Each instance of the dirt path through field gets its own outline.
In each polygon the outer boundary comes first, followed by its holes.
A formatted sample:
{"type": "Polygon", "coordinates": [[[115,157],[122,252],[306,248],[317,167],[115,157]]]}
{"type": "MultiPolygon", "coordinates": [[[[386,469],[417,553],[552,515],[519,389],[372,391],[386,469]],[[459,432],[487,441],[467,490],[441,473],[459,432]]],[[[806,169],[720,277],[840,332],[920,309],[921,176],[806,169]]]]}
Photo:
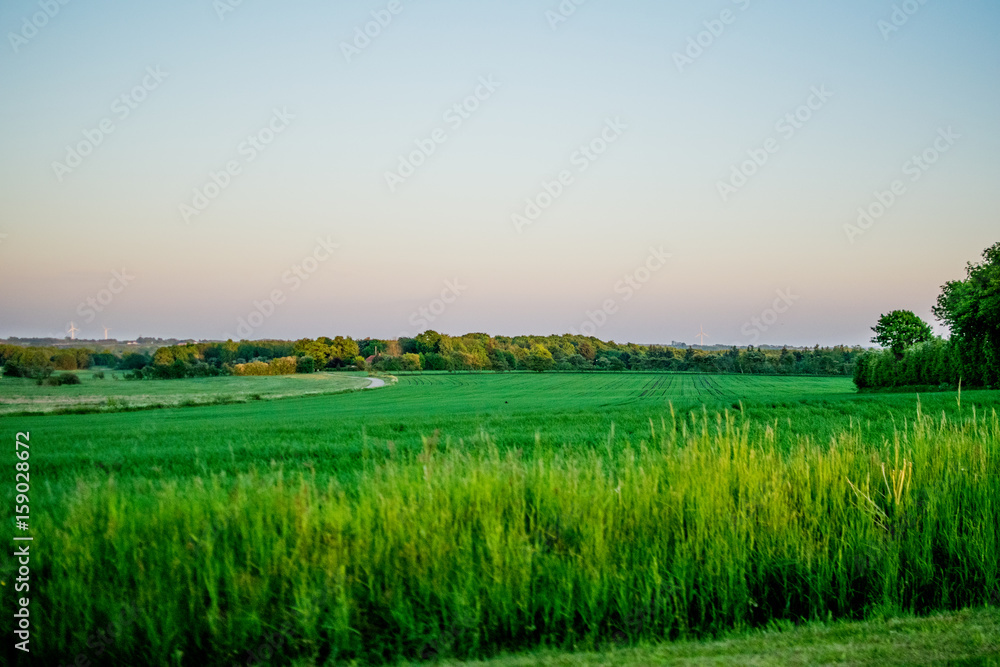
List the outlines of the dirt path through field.
{"type": "Polygon", "coordinates": [[[379,378],[368,378],[370,384],[364,389],[370,389],[381,388],[386,386],[386,382],[379,378]]]}

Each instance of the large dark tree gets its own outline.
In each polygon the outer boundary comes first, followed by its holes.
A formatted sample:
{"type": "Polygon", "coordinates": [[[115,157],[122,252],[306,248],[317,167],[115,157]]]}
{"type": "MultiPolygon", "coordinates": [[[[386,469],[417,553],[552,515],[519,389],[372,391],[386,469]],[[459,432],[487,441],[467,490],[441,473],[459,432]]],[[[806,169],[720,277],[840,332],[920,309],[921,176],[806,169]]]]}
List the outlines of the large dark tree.
{"type": "Polygon", "coordinates": [[[931,340],[933,333],[929,325],[911,311],[903,310],[897,310],[881,316],[876,326],[872,328],[876,335],[872,338],[872,342],[876,343],[885,348],[891,349],[898,359],[902,358],[904,351],[915,344],[931,340]]]}
{"type": "Polygon", "coordinates": [[[417,335],[415,339],[417,346],[416,352],[425,354],[430,353],[440,353],[442,335],[431,329],[417,335]]]}
{"type": "Polygon", "coordinates": [[[993,385],[1000,382],[1000,242],[983,251],[984,261],[978,264],[967,264],[965,280],[951,281],[943,286],[934,313],[950,330],[969,380],[977,384],[993,385]]]}

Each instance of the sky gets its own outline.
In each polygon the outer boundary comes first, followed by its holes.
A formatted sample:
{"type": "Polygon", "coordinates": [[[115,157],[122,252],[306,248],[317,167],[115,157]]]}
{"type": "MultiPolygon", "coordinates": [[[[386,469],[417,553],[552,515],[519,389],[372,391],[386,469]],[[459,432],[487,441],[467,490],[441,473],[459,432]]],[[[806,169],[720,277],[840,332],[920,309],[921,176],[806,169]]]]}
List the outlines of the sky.
{"type": "Polygon", "coordinates": [[[61,336],[131,338],[257,339],[332,336],[391,338],[431,329],[450,334],[585,334],[619,342],[695,343],[704,331],[706,344],[867,345],[880,313],[909,308],[928,321],[941,284],[964,277],[964,266],[997,240],[1000,187],[1000,4],[985,0],[702,1],[590,0],[267,2],[260,0],[180,0],[170,3],[61,0],[8,0],[0,12],[0,337],[61,336]]]}

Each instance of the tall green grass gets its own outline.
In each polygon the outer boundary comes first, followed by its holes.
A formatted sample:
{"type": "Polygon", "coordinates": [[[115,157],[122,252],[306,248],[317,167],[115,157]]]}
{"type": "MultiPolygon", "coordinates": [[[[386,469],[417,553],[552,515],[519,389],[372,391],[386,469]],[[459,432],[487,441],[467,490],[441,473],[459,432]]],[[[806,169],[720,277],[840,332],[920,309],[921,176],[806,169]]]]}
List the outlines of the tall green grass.
{"type": "Polygon", "coordinates": [[[499,450],[482,432],[474,443],[447,449],[435,437],[417,455],[397,454],[366,466],[351,485],[319,481],[315,474],[286,475],[279,468],[163,481],[80,480],[59,506],[42,509],[35,530],[45,538],[35,572],[42,584],[32,601],[39,628],[35,657],[67,659],[82,652],[93,660],[109,659],[110,655],[134,664],[234,664],[250,660],[262,637],[275,632],[272,645],[283,660],[312,656],[318,662],[358,658],[366,661],[468,656],[546,645],[590,648],[606,641],[698,636],[775,621],[856,618],[885,611],[922,612],[1000,601],[1000,424],[996,414],[966,414],[958,421],[918,414],[898,425],[893,438],[874,442],[855,427],[823,443],[803,438],[792,448],[778,445],[778,422],[753,428],[749,421],[726,414],[649,422],[648,434],[623,449],[609,433],[608,447],[582,452],[499,450]],[[141,612],[104,646],[104,659],[86,645],[95,628],[106,627],[128,605],[141,612]]]}

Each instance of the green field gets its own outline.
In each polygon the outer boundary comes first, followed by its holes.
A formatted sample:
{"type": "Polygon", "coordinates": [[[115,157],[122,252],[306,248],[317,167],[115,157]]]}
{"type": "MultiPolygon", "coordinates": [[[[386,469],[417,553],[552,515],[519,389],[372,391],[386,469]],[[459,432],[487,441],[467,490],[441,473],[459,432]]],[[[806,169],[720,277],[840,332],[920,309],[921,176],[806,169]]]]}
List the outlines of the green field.
{"type": "Polygon", "coordinates": [[[330,373],[268,377],[248,377],[226,376],[158,382],[123,380],[124,372],[108,370],[74,371],[83,384],[58,386],[40,385],[32,379],[4,378],[0,383],[0,414],[42,413],[74,410],[115,411],[156,406],[171,407],[186,405],[241,402],[340,392],[364,388],[367,384],[361,374],[330,373]],[[99,372],[105,377],[97,378],[99,372]]]}
{"type": "MultiPolygon", "coordinates": [[[[45,656],[91,655],[88,635],[131,604],[144,612],[106,646],[108,654],[141,664],[234,664],[267,635],[281,637],[283,663],[484,657],[508,651],[599,648],[609,643],[708,637],[779,622],[799,622],[927,612],[1000,602],[1000,392],[858,395],[847,378],[664,374],[513,374],[407,374],[385,389],[244,403],[103,413],[0,417],[4,438],[31,431],[32,517],[38,552],[38,651],[45,656]]],[[[149,395],[194,382],[204,400],[233,388],[205,380],[118,383],[149,395]]],[[[102,380],[46,390],[88,392],[102,380]]],[[[0,573],[6,587],[15,565],[7,558],[0,573]]]]}
{"type": "MultiPolygon", "coordinates": [[[[62,415],[10,418],[8,423],[38,431],[45,440],[44,453],[36,455],[49,484],[90,471],[100,475],[113,470],[120,476],[156,477],[269,468],[273,460],[290,471],[315,468],[321,475],[343,477],[359,469],[365,458],[385,458],[390,440],[399,451],[420,451],[424,439],[439,431],[444,441],[456,449],[485,430],[502,448],[588,450],[605,445],[614,428],[614,440],[636,442],[649,436],[651,418],[658,426],[662,420],[693,413],[728,411],[763,431],[769,427],[787,444],[807,436],[819,442],[859,424],[874,438],[890,437],[896,424],[901,427],[916,409],[916,395],[857,395],[847,378],[796,378],[660,374],[427,374],[400,377],[397,385],[367,392],[238,404],[91,415],[62,415]]],[[[201,383],[200,395],[209,401],[215,378],[200,380],[125,383],[139,394],[169,391],[174,382],[201,383]]],[[[954,393],[922,396],[926,413],[957,413],[954,393]]],[[[1000,405],[997,392],[965,392],[965,406],[990,409],[1000,405]]],[[[281,386],[286,378],[238,378],[260,381],[252,384],[281,386]]],[[[88,389],[95,384],[46,388],[53,391],[88,389]]]]}

